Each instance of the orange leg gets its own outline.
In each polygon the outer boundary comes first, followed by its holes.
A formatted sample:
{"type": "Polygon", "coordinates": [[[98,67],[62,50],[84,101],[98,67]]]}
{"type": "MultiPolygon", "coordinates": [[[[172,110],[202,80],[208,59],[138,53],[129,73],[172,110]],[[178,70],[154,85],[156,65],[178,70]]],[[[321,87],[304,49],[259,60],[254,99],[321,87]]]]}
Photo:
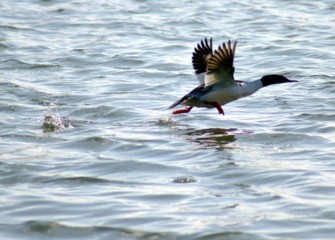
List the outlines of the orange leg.
{"type": "Polygon", "coordinates": [[[189,107],[187,108],[173,111],[173,114],[179,114],[191,112],[189,111],[194,107],[189,107]]]}
{"type": "Polygon", "coordinates": [[[224,115],[224,112],[220,105],[216,102],[210,102],[210,104],[217,108],[217,109],[219,113],[220,114],[224,115]]]}

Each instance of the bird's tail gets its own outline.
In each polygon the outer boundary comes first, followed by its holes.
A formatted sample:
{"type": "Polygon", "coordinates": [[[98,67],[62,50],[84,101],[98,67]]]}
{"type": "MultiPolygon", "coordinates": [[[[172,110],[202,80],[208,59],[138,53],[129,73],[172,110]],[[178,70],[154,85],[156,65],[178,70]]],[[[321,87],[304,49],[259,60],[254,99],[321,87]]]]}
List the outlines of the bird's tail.
{"type": "Polygon", "coordinates": [[[174,103],[170,106],[169,105],[168,109],[171,109],[177,106],[183,102],[183,101],[189,97],[185,96],[184,97],[174,103]]]}
{"type": "Polygon", "coordinates": [[[180,104],[182,101],[181,99],[177,101],[168,107],[168,109],[172,109],[173,108],[180,104]]]}

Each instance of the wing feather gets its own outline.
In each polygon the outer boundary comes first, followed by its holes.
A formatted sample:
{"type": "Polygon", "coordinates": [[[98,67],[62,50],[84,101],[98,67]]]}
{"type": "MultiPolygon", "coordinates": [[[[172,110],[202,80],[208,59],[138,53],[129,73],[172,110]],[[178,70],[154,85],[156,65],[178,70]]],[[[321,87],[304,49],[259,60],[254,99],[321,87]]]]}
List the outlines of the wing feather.
{"type": "Polygon", "coordinates": [[[207,39],[207,37],[199,42],[194,50],[192,57],[192,62],[195,73],[201,84],[202,83],[204,82],[204,74],[202,73],[206,73],[207,67],[207,63],[211,56],[213,51],[212,48],[212,38],[207,39]]]}
{"type": "Polygon", "coordinates": [[[235,85],[234,76],[234,67],[233,63],[235,54],[236,45],[236,41],[232,44],[229,40],[227,44],[223,43],[214,52],[210,57],[207,63],[206,73],[205,80],[205,86],[214,84],[218,84],[226,86],[235,85]]]}

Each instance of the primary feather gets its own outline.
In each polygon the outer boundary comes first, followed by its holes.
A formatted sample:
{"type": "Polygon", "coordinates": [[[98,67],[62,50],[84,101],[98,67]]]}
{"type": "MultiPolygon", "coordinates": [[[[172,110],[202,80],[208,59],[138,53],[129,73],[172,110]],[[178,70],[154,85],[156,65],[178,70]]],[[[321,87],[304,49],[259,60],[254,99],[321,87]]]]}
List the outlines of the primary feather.
{"type": "Polygon", "coordinates": [[[206,37],[203,41],[202,39],[201,42],[197,44],[197,46],[194,50],[193,54],[192,55],[192,64],[196,75],[200,83],[204,83],[205,75],[205,74],[207,70],[207,63],[211,56],[213,52],[212,47],[212,38],[209,39],[209,41],[206,37]]]}
{"type": "Polygon", "coordinates": [[[224,43],[217,48],[211,56],[208,61],[206,70],[206,74],[204,82],[205,82],[205,86],[213,85],[214,84],[218,84],[222,86],[229,86],[236,85],[234,78],[234,65],[233,65],[236,46],[236,40],[232,46],[231,41],[228,41],[227,47],[225,43],[224,43]]]}

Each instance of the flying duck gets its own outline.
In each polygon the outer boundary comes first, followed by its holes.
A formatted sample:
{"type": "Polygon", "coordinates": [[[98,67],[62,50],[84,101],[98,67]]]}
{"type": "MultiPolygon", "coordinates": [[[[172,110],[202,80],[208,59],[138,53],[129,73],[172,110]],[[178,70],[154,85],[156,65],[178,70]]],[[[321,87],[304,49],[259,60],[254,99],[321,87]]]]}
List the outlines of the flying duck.
{"type": "Polygon", "coordinates": [[[234,71],[235,69],[233,63],[237,41],[232,43],[229,39],[227,44],[223,43],[213,53],[212,42],[212,38],[208,39],[206,38],[198,44],[193,53],[192,62],[195,73],[200,83],[201,84],[179,100],[172,104],[169,108],[169,110],[181,104],[187,106],[185,109],[175,110],[173,114],[189,113],[193,107],[216,108],[220,114],[225,114],[221,106],[238,99],[251,95],[261,88],[274,84],[294,82],[298,82],[295,80],[290,80],[283,76],[274,74],[270,75],[264,75],[261,79],[249,82],[234,80],[234,71]]]}

